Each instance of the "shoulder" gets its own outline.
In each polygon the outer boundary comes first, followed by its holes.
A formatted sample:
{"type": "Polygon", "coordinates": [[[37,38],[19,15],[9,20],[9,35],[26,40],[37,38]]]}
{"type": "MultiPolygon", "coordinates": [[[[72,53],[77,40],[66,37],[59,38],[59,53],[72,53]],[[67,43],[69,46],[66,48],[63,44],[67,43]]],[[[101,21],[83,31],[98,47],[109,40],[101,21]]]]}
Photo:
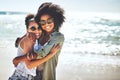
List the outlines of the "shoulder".
{"type": "Polygon", "coordinates": [[[50,35],[52,36],[57,37],[64,37],[64,35],[60,32],[54,32],[50,35]]]}
{"type": "Polygon", "coordinates": [[[52,33],[50,38],[52,39],[50,40],[59,41],[64,41],[64,35],[60,32],[54,32],[52,33]]]}

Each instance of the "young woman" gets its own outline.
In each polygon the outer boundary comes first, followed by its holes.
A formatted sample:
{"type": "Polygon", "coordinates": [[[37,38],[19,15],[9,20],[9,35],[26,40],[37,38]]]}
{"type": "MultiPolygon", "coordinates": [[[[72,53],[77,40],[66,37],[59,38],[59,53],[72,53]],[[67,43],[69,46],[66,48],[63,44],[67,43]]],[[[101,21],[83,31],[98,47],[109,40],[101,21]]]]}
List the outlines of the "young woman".
{"type": "MultiPolygon", "coordinates": [[[[64,41],[64,36],[63,34],[59,32],[59,30],[64,21],[65,17],[64,16],[64,10],[57,5],[49,2],[45,2],[47,3],[43,3],[39,8],[35,18],[38,23],[39,23],[42,28],[44,32],[42,33],[45,33],[41,36],[41,40],[40,43],[43,47],[37,50],[33,50],[37,53],[37,59],[43,60],[45,56],[49,55],[49,53],[50,53],[53,46],[59,44],[60,47],[58,52],[56,49],[56,52],[52,55],[50,59],[45,62],[44,65],[43,64],[41,69],[41,64],[39,67],[38,65],[42,62],[38,61],[35,61],[31,63],[31,68],[37,66],[37,77],[36,75],[35,80],[56,80],[56,67],[58,62],[58,58],[64,41]]],[[[14,61],[17,62],[19,58],[15,58],[14,61]]],[[[23,60],[26,60],[26,56],[23,60]]],[[[26,62],[26,64],[30,63],[28,62],[30,61],[26,62]]]]}
{"type": "MultiPolygon", "coordinates": [[[[44,63],[43,71],[42,80],[56,80],[56,69],[58,61],[58,59],[60,52],[61,49],[64,41],[64,36],[60,31],[59,33],[60,27],[61,27],[63,23],[65,18],[64,15],[64,10],[58,5],[48,2],[45,2],[47,3],[43,3],[39,8],[36,16],[36,21],[39,22],[43,30],[45,31],[41,44],[46,44],[43,48],[43,49],[36,50],[35,52],[39,54],[38,57],[38,58],[42,56],[46,56],[47,55],[54,44],[58,44],[58,42],[60,46],[60,50],[50,59],[44,63]]],[[[38,73],[42,71],[39,70],[39,67],[37,67],[37,71],[38,73]]]]}
{"type": "MultiPolygon", "coordinates": [[[[27,30],[27,34],[22,38],[18,46],[18,53],[17,51],[18,56],[27,56],[27,59],[30,60],[29,55],[30,54],[32,55],[32,59],[33,61],[35,57],[36,60],[35,56],[38,56],[36,55],[35,54],[33,58],[33,55],[34,51],[32,50],[37,50],[41,48],[41,45],[37,43],[37,42],[40,37],[42,33],[42,30],[40,26],[36,23],[34,19],[34,15],[30,14],[26,17],[25,21],[27,30]]],[[[24,61],[24,63],[21,59],[18,63],[15,64],[16,68],[13,75],[8,79],[11,80],[34,80],[34,76],[36,75],[36,67],[29,68],[29,64],[25,64],[27,63],[27,60],[24,61]]],[[[53,47],[51,50],[50,54],[48,56],[44,57],[44,59],[42,61],[40,60],[42,62],[48,58],[52,55],[54,55],[51,53],[55,52],[58,47],[53,47]]]]}
{"type": "MultiPolygon", "coordinates": [[[[20,56],[25,55],[33,52],[33,50],[35,43],[37,40],[38,39],[39,39],[42,33],[42,30],[40,26],[36,23],[34,19],[34,15],[32,14],[30,14],[26,16],[25,20],[26,28],[27,32],[23,39],[21,40],[19,46],[18,45],[18,50],[17,55],[20,56]]],[[[27,67],[24,61],[23,63],[22,61],[16,64],[17,65],[13,75],[8,79],[11,80],[20,80],[18,79],[23,80],[31,80],[34,78],[32,77],[36,75],[36,67],[29,69],[27,67]]],[[[36,46],[39,47],[40,49],[40,46],[36,46]]]]}

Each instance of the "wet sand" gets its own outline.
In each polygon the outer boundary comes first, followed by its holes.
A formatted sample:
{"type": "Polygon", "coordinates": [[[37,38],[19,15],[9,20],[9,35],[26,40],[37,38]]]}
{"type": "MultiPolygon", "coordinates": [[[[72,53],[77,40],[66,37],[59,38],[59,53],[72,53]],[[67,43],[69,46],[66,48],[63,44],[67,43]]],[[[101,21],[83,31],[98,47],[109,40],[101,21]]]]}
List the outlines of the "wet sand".
{"type": "Polygon", "coordinates": [[[89,55],[81,55],[83,56],[76,54],[61,54],[58,67],[57,68],[57,80],[120,80],[120,64],[116,64],[119,63],[120,63],[120,59],[116,60],[118,61],[111,60],[111,57],[107,57],[106,61],[105,62],[105,58],[101,56],[100,58],[102,59],[100,60],[99,61],[97,57],[92,55],[93,56],[89,55]],[[66,56],[68,57],[65,57],[66,56]]]}
{"type": "Polygon", "coordinates": [[[11,48],[11,46],[9,46],[6,48],[6,46],[2,46],[2,47],[0,47],[0,53],[1,53],[1,56],[0,56],[0,66],[1,68],[0,68],[0,80],[8,80],[8,79],[12,74],[14,70],[14,67],[12,63],[12,60],[16,56],[16,49],[15,48],[11,48]],[[11,49],[9,49],[10,47],[11,49]],[[6,50],[7,49],[7,50],[6,50]]]}
{"type": "MultiPolygon", "coordinates": [[[[59,63],[57,67],[57,80],[120,80],[120,60],[118,56],[116,60],[116,58],[115,56],[116,61],[115,59],[114,61],[114,56],[112,60],[111,57],[106,57],[108,59],[104,59],[106,58],[102,56],[99,56],[99,59],[98,56],[85,55],[75,54],[70,53],[70,54],[62,52],[60,55],[59,59],[59,63]]],[[[5,47],[1,47],[0,50],[2,55],[0,57],[0,80],[8,80],[8,77],[11,76],[14,70],[14,66],[12,64],[12,60],[14,56],[15,58],[16,54],[16,48],[10,49],[5,51],[5,47]]],[[[9,48],[11,48],[10,46],[9,48]]]]}

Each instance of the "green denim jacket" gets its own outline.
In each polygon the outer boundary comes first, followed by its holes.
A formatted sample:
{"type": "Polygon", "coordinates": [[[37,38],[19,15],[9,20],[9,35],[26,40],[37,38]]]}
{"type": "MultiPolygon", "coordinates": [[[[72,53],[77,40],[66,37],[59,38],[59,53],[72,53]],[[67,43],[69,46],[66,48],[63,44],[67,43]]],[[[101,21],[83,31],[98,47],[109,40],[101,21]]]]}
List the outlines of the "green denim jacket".
{"type": "Polygon", "coordinates": [[[36,51],[35,51],[38,55],[37,59],[41,59],[39,58],[46,56],[49,52],[51,48],[52,48],[54,44],[58,44],[59,43],[61,48],[60,49],[53,57],[44,63],[43,76],[43,80],[56,80],[56,68],[58,61],[58,57],[60,53],[64,40],[64,35],[62,33],[58,32],[53,32],[50,37],[49,41],[44,45],[44,47],[36,51]]]}

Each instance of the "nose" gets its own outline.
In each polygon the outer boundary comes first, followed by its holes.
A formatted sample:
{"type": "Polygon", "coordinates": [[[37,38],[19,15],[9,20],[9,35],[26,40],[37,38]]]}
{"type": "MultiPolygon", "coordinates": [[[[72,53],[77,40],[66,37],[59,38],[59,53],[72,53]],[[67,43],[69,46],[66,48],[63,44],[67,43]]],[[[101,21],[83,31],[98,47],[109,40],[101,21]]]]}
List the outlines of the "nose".
{"type": "Polygon", "coordinates": [[[47,21],[45,25],[46,26],[48,26],[49,25],[47,21]]]}
{"type": "Polygon", "coordinates": [[[33,32],[35,33],[39,33],[38,29],[37,29],[33,32]]]}

